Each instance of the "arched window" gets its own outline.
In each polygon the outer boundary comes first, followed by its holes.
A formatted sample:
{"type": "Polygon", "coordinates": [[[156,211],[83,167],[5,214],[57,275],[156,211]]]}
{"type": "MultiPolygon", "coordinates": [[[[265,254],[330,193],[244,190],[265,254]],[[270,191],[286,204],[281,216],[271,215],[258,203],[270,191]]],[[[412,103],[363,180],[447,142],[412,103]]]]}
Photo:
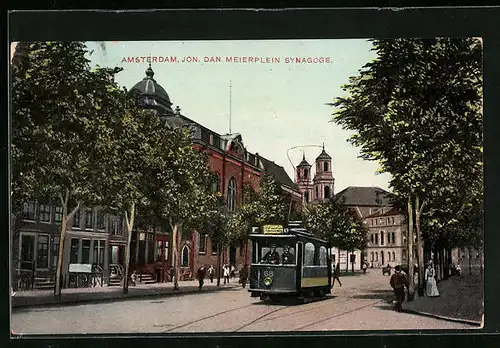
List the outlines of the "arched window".
{"type": "Polygon", "coordinates": [[[304,172],[304,178],[307,178],[308,176],[308,169],[304,169],[303,174],[304,172]]]}
{"type": "Polygon", "coordinates": [[[304,267],[305,266],[310,266],[314,265],[314,260],[315,248],[313,244],[309,242],[305,244],[304,267]]]}
{"type": "Polygon", "coordinates": [[[325,186],[324,189],[324,198],[326,199],[330,197],[330,188],[329,186],[325,186]]]}
{"type": "Polygon", "coordinates": [[[374,241],[374,236],[375,235],[371,234],[371,242],[373,245],[374,241]]]}
{"type": "Polygon", "coordinates": [[[319,265],[322,266],[326,266],[327,264],[327,251],[326,247],[322,246],[321,246],[319,250],[319,265]]]}
{"type": "Polygon", "coordinates": [[[198,252],[201,253],[205,253],[206,249],[206,236],[205,234],[201,234],[199,235],[199,239],[198,252]]]}
{"type": "Polygon", "coordinates": [[[378,262],[378,252],[375,252],[375,261],[378,262]]]}
{"type": "Polygon", "coordinates": [[[230,212],[234,211],[236,207],[236,180],[232,177],[229,181],[227,197],[227,207],[230,212]]]}
{"type": "Polygon", "coordinates": [[[395,252],[392,252],[392,260],[395,261],[395,252]]]}
{"type": "Polygon", "coordinates": [[[385,262],[384,258],[384,254],[382,250],[380,253],[381,261],[381,263],[384,264],[385,262]]]}
{"type": "Polygon", "coordinates": [[[382,231],[380,231],[380,237],[381,245],[384,245],[384,232],[382,231]]]}
{"type": "Polygon", "coordinates": [[[297,175],[298,179],[301,179],[301,171],[299,168],[297,171],[297,175]]]}
{"type": "Polygon", "coordinates": [[[189,264],[189,249],[187,245],[185,245],[182,250],[181,257],[181,266],[187,267],[189,264]]]}
{"type": "Polygon", "coordinates": [[[371,262],[375,261],[374,260],[374,254],[375,253],[371,252],[371,262]]]}
{"type": "Polygon", "coordinates": [[[392,253],[388,252],[388,261],[392,261],[390,260],[395,261],[391,259],[391,254],[392,253]]]}
{"type": "Polygon", "coordinates": [[[325,172],[328,171],[328,162],[324,162],[324,170],[325,172]]]}

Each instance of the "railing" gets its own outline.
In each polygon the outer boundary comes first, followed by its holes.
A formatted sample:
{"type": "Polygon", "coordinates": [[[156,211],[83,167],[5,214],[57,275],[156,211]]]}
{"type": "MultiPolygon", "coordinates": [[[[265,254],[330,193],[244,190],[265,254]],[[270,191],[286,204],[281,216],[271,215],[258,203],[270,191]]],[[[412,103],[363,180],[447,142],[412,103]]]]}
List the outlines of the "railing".
{"type": "Polygon", "coordinates": [[[35,280],[34,281],[35,276],[34,272],[32,270],[22,269],[16,269],[16,281],[14,289],[17,291],[22,291],[33,290],[34,286],[35,280]]]}

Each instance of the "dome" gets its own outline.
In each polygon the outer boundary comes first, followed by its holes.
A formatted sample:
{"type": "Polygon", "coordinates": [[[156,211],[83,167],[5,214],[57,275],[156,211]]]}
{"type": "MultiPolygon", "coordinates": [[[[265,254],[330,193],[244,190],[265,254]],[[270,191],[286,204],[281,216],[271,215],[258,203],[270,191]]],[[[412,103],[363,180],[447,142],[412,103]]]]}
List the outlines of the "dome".
{"type": "Polygon", "coordinates": [[[154,74],[150,64],[145,72],[146,76],[141,81],[136,84],[130,89],[130,93],[137,94],[138,98],[139,105],[146,107],[154,108],[160,110],[166,111],[169,113],[173,113],[171,106],[172,104],[168,95],[164,88],[156,82],[157,81],[153,78],[154,74]]]}

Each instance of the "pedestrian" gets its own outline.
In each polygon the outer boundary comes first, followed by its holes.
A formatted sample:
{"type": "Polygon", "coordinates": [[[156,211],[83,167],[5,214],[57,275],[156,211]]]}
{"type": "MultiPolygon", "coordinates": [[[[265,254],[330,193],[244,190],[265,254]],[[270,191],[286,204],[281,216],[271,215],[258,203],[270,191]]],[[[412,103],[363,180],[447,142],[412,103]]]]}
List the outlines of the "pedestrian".
{"type": "Polygon", "coordinates": [[[363,262],[362,269],[363,269],[363,273],[366,273],[367,269],[367,262],[365,262],[367,261],[363,262]]]}
{"type": "Polygon", "coordinates": [[[213,265],[210,265],[209,269],[208,270],[208,275],[211,283],[213,283],[214,275],[215,271],[213,265]]]}
{"type": "Polygon", "coordinates": [[[439,291],[438,290],[436,281],[435,277],[436,273],[434,269],[433,264],[432,262],[429,262],[426,269],[425,273],[426,289],[426,293],[427,297],[439,297],[440,295],[439,291]]]}
{"type": "Polygon", "coordinates": [[[137,275],[135,270],[134,270],[131,275],[130,277],[130,281],[131,285],[136,286],[137,275]]]}
{"type": "Polygon", "coordinates": [[[230,273],[230,277],[233,278],[235,277],[235,271],[236,269],[234,265],[235,264],[231,265],[230,273]]]}
{"type": "Polygon", "coordinates": [[[333,272],[332,289],[335,283],[335,280],[337,280],[340,285],[341,288],[342,286],[342,284],[339,278],[340,274],[340,263],[338,262],[333,272]]]}
{"type": "Polygon", "coordinates": [[[203,265],[198,269],[197,273],[197,277],[199,282],[199,290],[201,291],[202,288],[204,283],[204,280],[206,273],[205,267],[203,265]]]}
{"type": "Polygon", "coordinates": [[[224,285],[227,283],[228,285],[229,283],[230,273],[230,269],[228,265],[226,264],[224,264],[223,269],[224,285]]]}
{"type": "Polygon", "coordinates": [[[394,291],[396,299],[395,303],[395,307],[396,311],[401,312],[402,310],[402,304],[405,298],[405,286],[408,287],[408,280],[405,274],[401,270],[401,265],[396,265],[394,274],[390,277],[390,284],[394,291]]]}
{"type": "Polygon", "coordinates": [[[246,286],[247,281],[248,277],[248,267],[246,263],[242,268],[239,273],[240,278],[240,282],[241,282],[243,288],[247,287],[246,286]]]}

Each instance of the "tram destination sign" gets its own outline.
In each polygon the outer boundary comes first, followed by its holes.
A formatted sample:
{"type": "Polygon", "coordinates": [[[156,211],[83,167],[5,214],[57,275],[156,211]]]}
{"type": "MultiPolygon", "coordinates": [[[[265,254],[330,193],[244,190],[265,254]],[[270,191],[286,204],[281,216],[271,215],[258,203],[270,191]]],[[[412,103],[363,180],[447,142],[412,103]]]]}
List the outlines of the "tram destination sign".
{"type": "Polygon", "coordinates": [[[264,225],[263,228],[263,234],[275,235],[282,234],[283,234],[284,231],[283,226],[279,225],[264,225]]]}

